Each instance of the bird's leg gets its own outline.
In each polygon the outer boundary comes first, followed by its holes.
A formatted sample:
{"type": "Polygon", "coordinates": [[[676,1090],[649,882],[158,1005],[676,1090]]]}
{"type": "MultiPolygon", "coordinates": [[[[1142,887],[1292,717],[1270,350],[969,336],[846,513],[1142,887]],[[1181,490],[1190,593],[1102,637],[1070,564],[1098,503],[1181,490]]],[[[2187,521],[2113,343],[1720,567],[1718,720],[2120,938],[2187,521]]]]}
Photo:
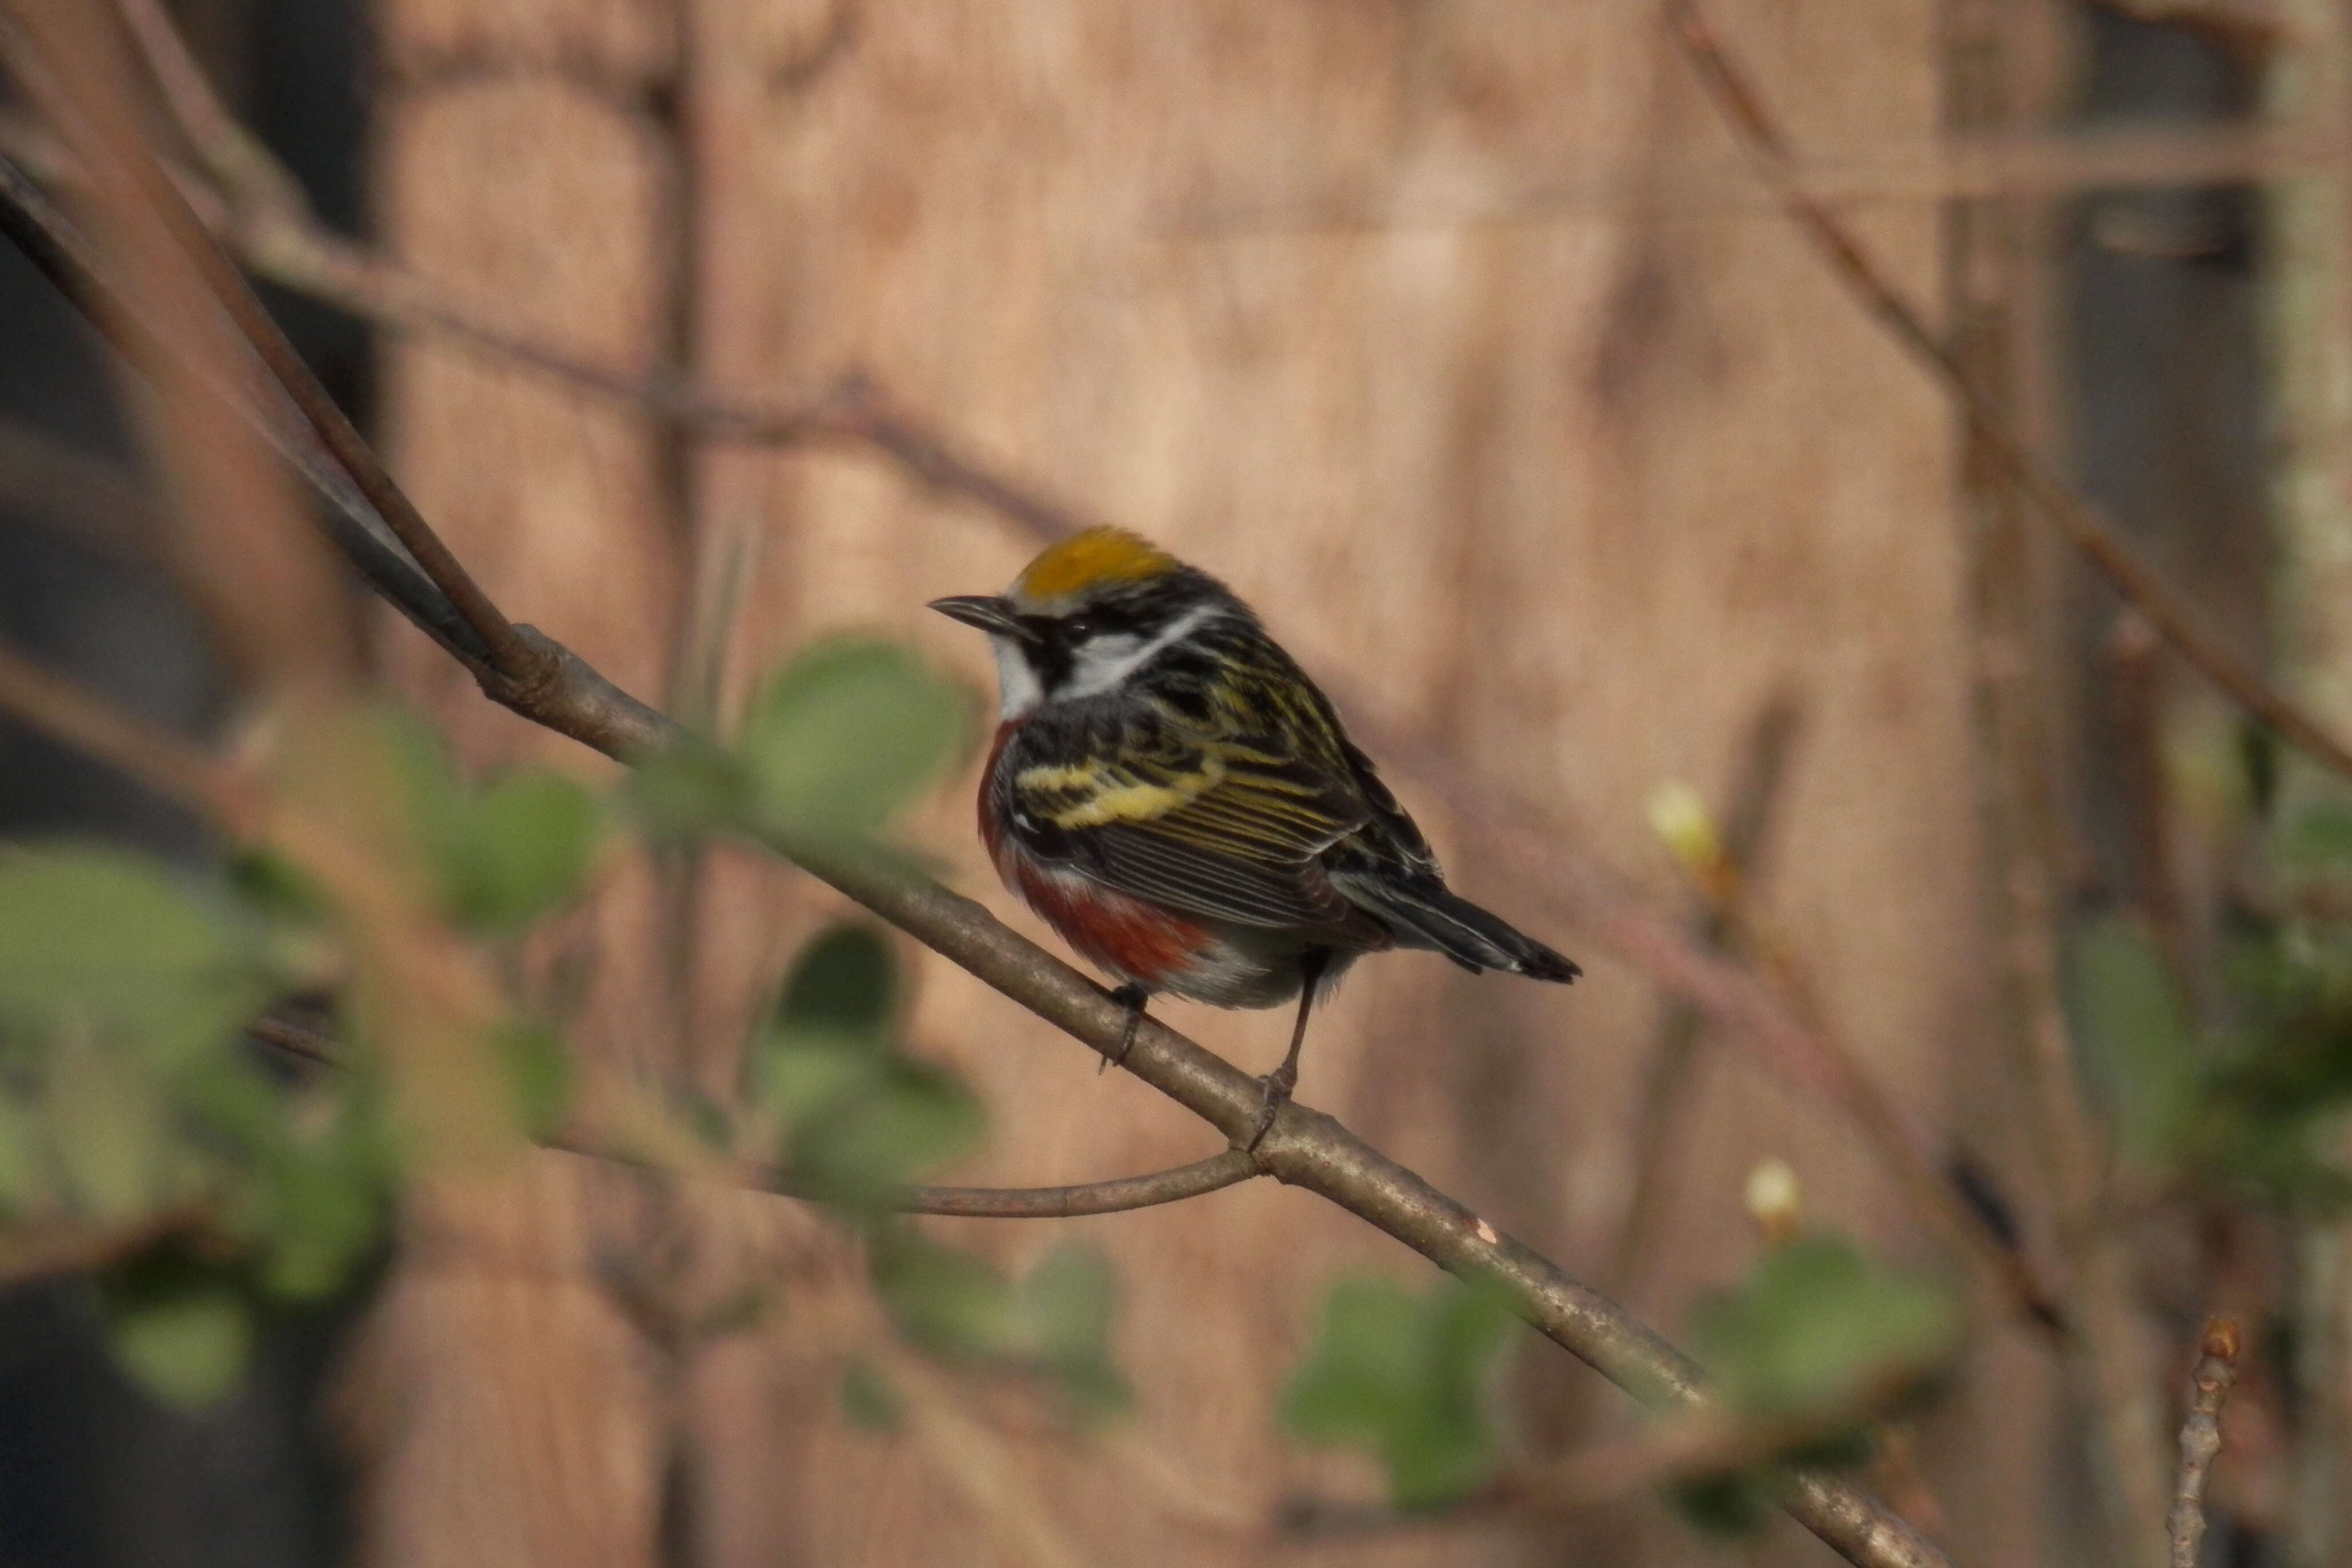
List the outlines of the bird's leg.
{"type": "Polygon", "coordinates": [[[1257,1124],[1244,1148],[1253,1152],[1270,1130],[1281,1108],[1289,1101],[1297,1083],[1298,1064],[1308,1016],[1316,997],[1316,990],[1330,957],[1328,949],[1310,949],[1302,961],[1303,983],[1299,1005],[1288,1048],[1281,1066],[1264,1079],[1265,1103],[1257,1124]]]}
{"type": "Polygon", "coordinates": [[[1133,1046],[1139,1023],[1145,1015],[1150,994],[1142,986],[1129,982],[1115,989],[1108,994],[1128,1011],[1118,1047],[1114,1054],[1104,1058],[1098,1065],[1098,1074],[1111,1066],[1122,1065],[1133,1046]]]}

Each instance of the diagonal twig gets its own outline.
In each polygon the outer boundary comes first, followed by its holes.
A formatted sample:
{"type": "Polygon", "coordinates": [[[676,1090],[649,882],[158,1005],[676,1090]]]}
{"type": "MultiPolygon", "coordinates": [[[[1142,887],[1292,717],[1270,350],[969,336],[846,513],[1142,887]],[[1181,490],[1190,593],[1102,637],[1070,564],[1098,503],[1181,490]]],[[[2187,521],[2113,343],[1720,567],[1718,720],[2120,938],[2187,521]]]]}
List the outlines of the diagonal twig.
{"type": "Polygon", "coordinates": [[[90,111],[97,87],[84,78],[73,52],[32,37],[30,59],[12,47],[10,58],[21,85],[87,165],[107,167],[138,194],[275,383],[399,541],[485,645],[494,668],[512,679],[525,677],[544,655],[523,639],[426,522],[300,357],[163,171],[142,138],[100,134],[103,119],[90,111]]]}
{"type": "Polygon", "coordinates": [[[1792,148],[1742,68],[1728,56],[1695,0],[1665,0],[1665,15],[1681,49],[1790,220],[1873,318],[1945,385],[1968,420],[1978,454],[2216,688],[2284,740],[2340,776],[2352,777],[2352,750],[2310,710],[2278,689],[2209,626],[2203,614],[2144,559],[2114,522],[2026,446],[1990,389],[1979,385],[1960,358],[1886,278],[1845,224],[1794,178],[1792,148]]]}

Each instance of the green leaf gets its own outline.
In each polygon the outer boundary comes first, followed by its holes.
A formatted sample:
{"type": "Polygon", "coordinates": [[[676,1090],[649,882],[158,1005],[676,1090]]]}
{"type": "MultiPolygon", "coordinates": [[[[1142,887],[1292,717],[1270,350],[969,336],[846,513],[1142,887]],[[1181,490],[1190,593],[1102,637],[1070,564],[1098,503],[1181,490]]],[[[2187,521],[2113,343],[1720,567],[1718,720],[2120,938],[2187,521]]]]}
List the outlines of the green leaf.
{"type": "Polygon", "coordinates": [[[162,1205],[176,1138],[152,1078],[141,1065],[85,1038],[69,1044],[52,1056],[44,1117],[48,1143],[59,1169],[65,1192],[79,1212],[104,1220],[126,1220],[162,1205]]]}
{"type": "Polygon", "coordinates": [[[841,1396],[845,1414],[853,1424],[872,1432],[886,1433],[896,1431],[903,1416],[902,1402],[885,1373],[864,1357],[852,1358],[845,1370],[841,1396]]]}
{"type": "Polygon", "coordinates": [[[993,1363],[1049,1378],[1083,1417],[1100,1417],[1122,1408],[1129,1399],[1128,1386],[1109,1359],[1108,1340],[1116,1311],[1116,1281],[1106,1258],[1094,1247],[1074,1243],[1052,1248],[1018,1282],[1011,1282],[980,1258],[928,1238],[902,1224],[877,1225],[869,1239],[869,1271],[877,1294],[902,1334],[919,1349],[945,1358],[993,1363]]]}
{"type": "Polygon", "coordinates": [[[887,943],[868,926],[836,925],[812,942],[797,960],[770,1025],[755,1037],[745,1058],[746,1087],[784,1131],[783,1164],[796,1190],[841,1206],[865,1211],[882,1207],[897,1190],[927,1171],[971,1152],[985,1135],[985,1117],[978,1101],[952,1072],[901,1055],[889,1033],[897,991],[895,964],[887,943]]]}
{"type": "Polygon", "coordinates": [[[633,769],[621,795],[645,831],[658,838],[686,838],[740,825],[749,819],[751,789],[749,772],[738,757],[690,738],[646,759],[633,769]]]}
{"type": "Polygon", "coordinates": [[[517,770],[498,780],[469,804],[461,836],[445,847],[441,868],[444,904],[453,922],[494,936],[522,930],[576,897],[595,858],[604,821],[602,805],[586,788],[567,776],[546,771],[517,770]]]}
{"type": "Polygon", "coordinates": [[[79,1026],[119,1038],[162,1065],[184,1061],[203,1049],[226,1047],[236,1025],[268,996],[260,930],[226,900],[206,900],[138,857],[105,847],[62,847],[0,853],[0,1020],[47,1037],[79,1026]]]}
{"type": "Polygon", "coordinates": [[[1958,1341],[1958,1311],[1947,1292],[1932,1284],[1880,1268],[1841,1240],[1819,1236],[1798,1238],[1768,1253],[1742,1286],[1703,1298],[1691,1313],[1691,1335],[1695,1350],[1715,1380],[1726,1405],[1741,1413],[1763,1416],[1800,1415],[1837,1409],[1866,1391],[1929,1373],[1950,1355],[1958,1341]]]}
{"type": "Polygon", "coordinates": [[[1044,1255],[1014,1289],[1013,1317],[1022,1352],[1049,1373],[1081,1412],[1096,1416],[1123,1409],[1129,1397],[1128,1386],[1109,1359],[1109,1338],[1117,1310],[1117,1278],[1099,1248],[1076,1242],[1059,1245],[1044,1255]]]}
{"type": "Polygon", "coordinates": [[[877,1227],[869,1241],[869,1274],[880,1300],[903,1335],[914,1344],[935,1354],[974,1359],[1001,1354],[1018,1339],[1019,1314],[1011,1289],[995,1270],[971,1255],[936,1242],[902,1225],[877,1227]]]}
{"type": "Polygon", "coordinates": [[[573,1063],[566,1042],[554,1030],[530,1021],[509,1020],[492,1037],[493,1053],[509,1087],[518,1127],[529,1137],[541,1140],[560,1129],[566,1116],[573,1077],[573,1063]]]}
{"type": "Polygon", "coordinates": [[[2352,865],[2352,800],[2323,797],[2304,805],[2273,837],[2273,851],[2284,864],[2298,869],[2317,869],[2352,865]]]}
{"type": "Polygon", "coordinates": [[[894,955],[886,937],[869,923],[845,922],[832,926],[810,942],[796,959],[775,1013],[779,1026],[787,1030],[811,1030],[883,1037],[888,1030],[895,1012],[898,986],[894,955]]]}
{"type": "Polygon", "coordinates": [[[871,1208],[886,1204],[894,1193],[926,1172],[972,1152],[984,1141],[987,1120],[978,1101],[953,1074],[928,1064],[900,1059],[881,1062],[873,1076],[855,1091],[837,1096],[793,1127],[788,1164],[796,1187],[813,1196],[850,1208],[871,1208]]]}
{"type": "Polygon", "coordinates": [[[1500,1448],[1487,1409],[1495,1373],[1512,1332],[1513,1317],[1495,1293],[1444,1279],[1419,1297],[1382,1279],[1343,1279],[1331,1289],[1308,1355],[1292,1376],[1282,1397],[1281,1416],[1287,1429],[1311,1442],[1370,1449],[1387,1471],[1391,1500],[1400,1510],[1436,1506],[1465,1496],[1493,1477],[1500,1448]]]}
{"type": "Polygon", "coordinates": [[[918,793],[941,774],[957,753],[965,732],[969,705],[961,689],[929,671],[896,644],[846,639],[813,647],[767,680],[746,714],[738,748],[747,768],[751,808],[760,825],[790,834],[862,837],[874,833],[918,793]]]}
{"type": "Polygon", "coordinates": [[[559,908],[578,893],[600,846],[605,814],[597,797],[574,779],[549,770],[519,767],[477,790],[462,777],[440,731],[404,710],[385,707],[370,718],[404,789],[418,847],[428,860],[441,914],[453,924],[490,937],[513,934],[559,908]]]}
{"type": "Polygon", "coordinates": [[[2126,1157],[2144,1163],[2160,1160],[2176,1150],[2199,1104],[2206,1069],[2173,994],[2170,979],[2150,940],[2130,921],[2111,918],[2092,922],[2076,940],[2070,975],[2074,1011],[2092,1072],[2104,1092],[2116,1131],[2118,1146],[2126,1157]]]}
{"type": "Polygon", "coordinates": [[[215,1403],[241,1381],[250,1359],[254,1332],[250,1310],[235,1290],[218,1278],[169,1262],[137,1268],[102,1290],[101,1299],[109,1346],[123,1369],[152,1394],[169,1404],[188,1409],[215,1403]]]}

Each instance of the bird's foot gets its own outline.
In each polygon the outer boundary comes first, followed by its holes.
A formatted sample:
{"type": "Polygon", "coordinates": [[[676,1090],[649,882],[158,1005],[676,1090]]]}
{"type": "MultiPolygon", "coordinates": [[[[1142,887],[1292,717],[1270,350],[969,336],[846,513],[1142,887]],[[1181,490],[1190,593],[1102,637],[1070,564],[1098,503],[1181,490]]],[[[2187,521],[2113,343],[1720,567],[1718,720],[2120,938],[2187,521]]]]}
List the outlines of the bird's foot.
{"type": "Polygon", "coordinates": [[[1122,1066],[1133,1047],[1139,1024],[1145,1014],[1150,994],[1139,985],[1130,984],[1118,987],[1110,993],[1111,999],[1127,1008],[1127,1016],[1118,1046],[1115,1053],[1103,1058],[1097,1068],[1098,1074],[1113,1066],[1122,1066]]]}
{"type": "Polygon", "coordinates": [[[1283,1066],[1261,1079],[1265,1093],[1264,1104],[1256,1125],[1244,1146],[1244,1152],[1254,1153],[1271,1129],[1282,1108],[1289,1102],[1296,1086],[1297,1073],[1295,1062],[1286,1062],[1283,1066]]]}

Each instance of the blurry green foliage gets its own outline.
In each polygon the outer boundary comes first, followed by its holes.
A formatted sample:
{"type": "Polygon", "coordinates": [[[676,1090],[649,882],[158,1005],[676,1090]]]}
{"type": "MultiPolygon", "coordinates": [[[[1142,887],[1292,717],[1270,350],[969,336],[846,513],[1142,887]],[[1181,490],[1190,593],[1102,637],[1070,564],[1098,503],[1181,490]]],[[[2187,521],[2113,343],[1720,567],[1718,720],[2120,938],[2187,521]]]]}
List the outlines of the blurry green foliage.
{"type": "Polygon", "coordinates": [[[768,1110],[782,1131],[782,1166],[793,1189],[847,1209],[871,1214],[886,1209],[893,1194],[920,1174],[975,1150],[985,1136],[985,1119],[977,1101],[952,1073],[905,1055],[897,1044],[895,1017],[898,984],[887,941],[870,925],[835,925],[813,941],[796,962],[773,1016],[753,1039],[744,1059],[749,1097],[768,1110]]]}
{"type": "Polygon", "coordinates": [[[1502,1451],[1490,1409],[1496,1373],[1517,1321],[1498,1293],[1442,1278],[1419,1295],[1384,1279],[1346,1278],[1330,1288],[1308,1352],[1284,1390],[1279,1415],[1287,1430],[1311,1442],[1366,1449],[1383,1465],[1393,1506],[1405,1510],[1431,1508],[1461,1499],[1493,1478],[1502,1451]]]}
{"type": "Polygon", "coordinates": [[[1722,1404],[1739,1415],[1768,1418],[1800,1416],[1843,1408],[1861,1392],[1927,1374],[1957,1347],[1961,1318],[1950,1293],[1930,1281],[1883,1268],[1838,1237],[1811,1234],[1770,1249],[1741,1284],[1701,1298],[1690,1314],[1691,1344],[1722,1404]]]}
{"type": "MultiPolygon", "coordinates": [[[[337,1066],[290,1070],[243,1036],[247,1021],[352,969],[331,892],[271,849],[244,851],[209,877],[179,873],[116,849],[0,847],[0,1223],[121,1238],[129,1254],[92,1281],[109,1340],[122,1365],[161,1398],[199,1404],[235,1385],[266,1303],[331,1293],[382,1244],[403,1161],[390,1125],[384,1042],[345,1016],[337,1066]],[[184,1250],[191,1224],[201,1231],[201,1267],[184,1250]]],[[[844,641],[803,655],[761,686],[734,748],[686,747],[625,787],[628,813],[564,774],[527,769],[468,782],[432,728],[388,708],[360,715],[347,764],[381,773],[409,831],[371,851],[415,858],[385,868],[429,890],[438,917],[459,937],[506,944],[577,897],[617,824],[697,835],[739,828],[776,839],[872,836],[951,762],[970,726],[964,694],[887,644],[844,641]]],[[[877,1233],[876,1273],[896,1315],[944,1353],[1003,1359],[1050,1376],[1097,1408],[1120,1394],[1105,1355],[1111,1286],[1098,1257],[1058,1252],[1013,1282],[882,1217],[890,1194],[917,1174],[974,1148],[984,1125],[976,1101],[950,1074],[906,1056],[897,1037],[898,984],[887,942],[867,926],[829,931],[803,953],[747,1053],[748,1114],[705,1106],[699,1130],[730,1149],[744,1127],[764,1127],[788,1175],[877,1233]]],[[[572,1067],[566,1042],[517,1001],[482,1042],[524,1131],[544,1136],[562,1123],[572,1067]]]]}
{"type": "Polygon", "coordinates": [[[121,851],[89,845],[0,850],[0,1027],[22,1037],[95,1037],[122,1047],[152,1069],[167,1072],[200,1060],[267,999],[275,988],[265,928],[228,896],[170,876],[161,868],[121,851]]]}
{"type": "Polygon", "coordinates": [[[241,1026],[299,978],[285,959],[303,944],[283,923],[283,890],[262,883],[184,877],[114,850],[67,845],[0,851],[0,1220],[158,1234],[156,1246],[100,1279],[108,1339],[124,1367],[166,1400],[197,1404],[235,1383],[250,1339],[249,1301],[257,1296],[311,1297],[332,1290],[379,1242],[393,1168],[377,1095],[362,1074],[320,1095],[280,1082],[242,1041],[241,1026]],[[173,1261],[162,1218],[200,1209],[205,1214],[225,1262],[202,1272],[173,1261]]]}
{"type": "Polygon", "coordinates": [[[854,1425],[877,1433],[893,1432],[898,1426],[903,1411],[901,1400],[887,1375],[868,1359],[856,1356],[845,1368],[841,1397],[844,1412],[854,1425]]]}
{"type": "Polygon", "coordinates": [[[1082,1416],[1101,1416],[1121,1409],[1129,1399],[1127,1385],[1109,1358],[1109,1338],[1116,1312],[1116,1280],[1099,1251],[1083,1244],[1066,1243],[1048,1250],[1023,1277],[1009,1280],[981,1258],[931,1239],[902,1223],[877,1225],[869,1237],[870,1272],[877,1292],[901,1332],[917,1347],[952,1360],[981,1363],[1040,1375],[1058,1390],[1082,1416]]]}
{"type": "Polygon", "coordinates": [[[1772,1248],[1740,1284],[1703,1297],[1690,1314],[1690,1341],[1720,1404],[1735,1415],[1760,1422],[1787,1423],[1808,1435],[1769,1463],[1747,1469],[1686,1478],[1670,1489],[1673,1501],[1694,1522],[1716,1531],[1752,1529],[1770,1515],[1788,1466],[1838,1467],[1861,1463],[1870,1453],[1864,1425],[1889,1402],[1930,1381],[1958,1350],[1961,1323],[1958,1303],[1935,1283],[1884,1268],[1837,1237],[1812,1234],[1772,1248]]]}
{"type": "Polygon", "coordinates": [[[2274,1206],[2328,1211],[2352,1204],[2352,1176],[2336,1159],[2341,1117],[2352,1101],[2352,804],[2325,796],[2305,804],[2279,824],[2269,838],[2272,912],[2240,913],[2223,937],[2216,1022],[2202,1030],[2188,1018],[2154,947],[2133,922],[2114,918],[2093,921],[2077,934],[2070,969],[2070,1003],[2089,1071],[2108,1112],[2119,1156],[2148,1177],[2274,1206]]]}
{"type": "Polygon", "coordinates": [[[2167,1159],[2176,1151],[2196,1112],[2206,1072],[2198,1047],[2173,993],[2172,983],[2153,943],[2136,922],[2116,917],[2095,921],[2077,934],[2069,974],[2070,1011],[2095,1083],[2102,1089],[2120,1155],[2143,1165],[2167,1159]]]}
{"type": "Polygon", "coordinates": [[[868,838],[952,764],[969,740],[972,710],[968,697],[893,643],[844,638],[803,652],[762,683],[745,715],[732,749],[689,743],[638,770],[632,793],[643,816],[659,829],[681,834],[732,827],[792,844],[868,838]]]}
{"type": "Polygon", "coordinates": [[[793,659],[761,686],[743,721],[738,744],[748,774],[751,805],[759,820],[790,832],[870,835],[940,776],[960,752],[969,727],[971,706],[961,689],[939,679],[897,644],[845,638],[817,647],[793,659]]]}
{"type": "Polygon", "coordinates": [[[490,938],[515,934],[571,901],[583,884],[603,841],[607,814],[596,795],[570,776],[545,770],[515,769],[476,789],[460,776],[441,737],[420,721],[398,710],[384,710],[382,721],[399,764],[417,835],[443,916],[455,927],[490,938]]]}
{"type": "Polygon", "coordinates": [[[249,1362],[255,1330],[253,1310],[231,1278],[191,1265],[168,1253],[114,1272],[100,1284],[100,1309],[110,1347],[121,1365],[147,1389],[170,1404],[194,1407],[212,1403],[238,1384],[249,1362]]]}

